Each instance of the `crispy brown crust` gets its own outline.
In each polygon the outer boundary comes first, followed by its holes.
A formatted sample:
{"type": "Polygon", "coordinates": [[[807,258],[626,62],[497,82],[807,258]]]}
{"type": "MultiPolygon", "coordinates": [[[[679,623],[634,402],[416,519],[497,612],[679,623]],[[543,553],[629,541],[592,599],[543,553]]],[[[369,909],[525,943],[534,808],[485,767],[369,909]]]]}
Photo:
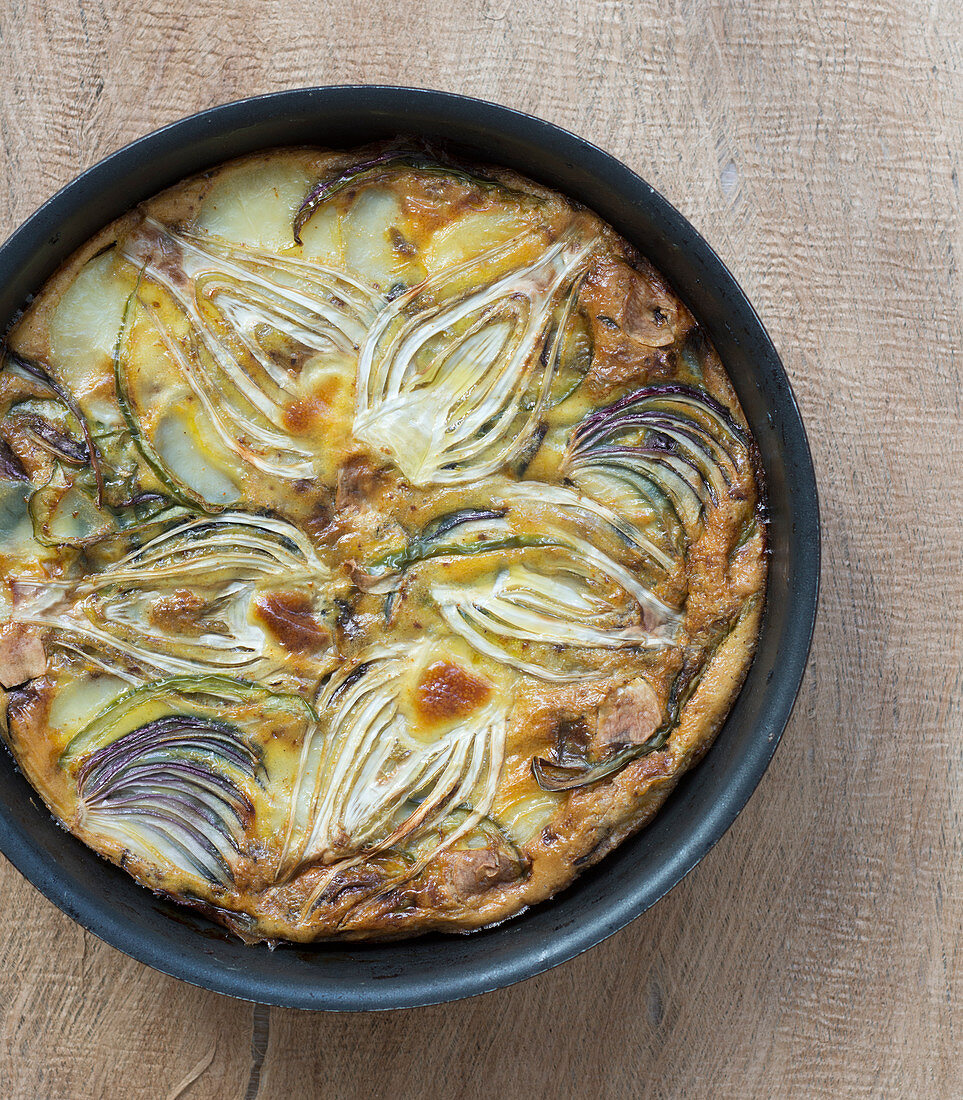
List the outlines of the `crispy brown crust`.
{"type": "MultiPolygon", "coordinates": [[[[203,910],[247,940],[386,939],[437,930],[461,933],[502,921],[551,896],[651,820],[683,774],[705,754],[721,726],[748,672],[762,615],[766,569],[760,471],[757,461],[748,484],[758,531],[739,548],[735,515],[715,515],[689,553],[684,576],[666,581],[667,595],[684,581],[689,588],[688,637],[707,639],[735,621],[712,656],[662,750],[637,758],[609,779],[564,793],[550,822],[519,851],[495,847],[443,854],[412,880],[386,886],[395,870],[379,857],[331,878],[320,864],[279,885],[265,881],[254,850],[235,888],[197,899],[187,885],[128,854],[109,850],[75,817],[70,791],[47,737],[47,713],[55,691],[52,677],[38,679],[10,702],[8,742],[21,767],[56,815],[96,850],[119,863],[143,885],[203,910]],[[327,883],[307,917],[303,907],[321,882],[327,883]]],[[[674,379],[681,347],[688,341],[697,343],[707,388],[741,419],[736,398],[721,364],[690,314],[659,273],[608,227],[597,223],[609,253],[586,278],[580,299],[596,350],[586,388],[598,406],[631,388],[674,379]]],[[[341,652],[353,655],[367,631],[365,581],[350,551],[386,530],[386,517],[417,513],[422,504],[392,473],[349,451],[339,456],[328,485],[304,495],[299,520],[317,544],[339,549],[343,573],[359,587],[354,606],[336,628],[341,652]]],[[[615,664],[599,679],[575,686],[525,684],[511,714],[506,783],[529,784],[532,757],[552,753],[560,718],[593,719],[638,672],[615,664]]],[[[66,263],[44,288],[44,309],[30,308],[10,338],[20,352],[45,363],[51,354],[44,320],[86,262],[136,224],[140,214],[132,212],[106,228],[66,263]]],[[[325,632],[306,605],[275,597],[262,603],[257,611],[288,651],[305,655],[325,632]]],[[[422,687],[426,720],[457,718],[485,700],[484,684],[436,669],[422,687]]],[[[151,212],[170,223],[188,220],[211,185],[213,172],[151,199],[151,212]]],[[[680,671],[682,656],[652,665],[642,683],[656,685],[656,705],[666,706],[669,686],[680,671]]],[[[289,430],[305,433],[329,414],[324,402],[300,402],[288,410],[289,430]]],[[[296,153],[318,175],[352,163],[358,154],[303,150],[296,153]]],[[[507,187],[556,202],[559,196],[511,172],[490,168],[491,175],[507,187]]],[[[158,614],[190,614],[188,596],[180,607],[158,609],[158,614]]],[[[597,745],[606,745],[606,733],[594,729],[597,745]]],[[[483,200],[469,194],[459,201],[476,205],[483,200]]],[[[41,671],[34,651],[31,677],[41,671]]]]}

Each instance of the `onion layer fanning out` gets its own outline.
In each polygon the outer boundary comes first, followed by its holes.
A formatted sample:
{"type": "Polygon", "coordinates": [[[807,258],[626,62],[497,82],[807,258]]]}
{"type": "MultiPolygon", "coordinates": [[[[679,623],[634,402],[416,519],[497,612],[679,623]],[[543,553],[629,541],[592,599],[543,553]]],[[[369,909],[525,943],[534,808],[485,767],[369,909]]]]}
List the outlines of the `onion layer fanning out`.
{"type": "Polygon", "coordinates": [[[134,682],[150,675],[224,673],[277,682],[286,680],[287,655],[270,645],[263,629],[251,618],[253,600],[275,591],[299,592],[324,619],[323,586],[331,574],[300,530],[275,518],[233,512],[178,522],[114,563],[78,581],[16,581],[14,587],[16,621],[57,629],[59,643],[69,648],[97,656],[97,663],[134,682]]]}
{"type": "Polygon", "coordinates": [[[469,262],[439,273],[391,302],[367,335],[359,356],[355,436],[388,455],[413,485],[457,485],[494,473],[522,451],[536,429],[552,388],[567,323],[575,302],[575,288],[588,267],[597,240],[573,225],[534,259],[488,279],[516,253],[533,246],[534,234],[520,237],[469,262]]]}
{"type": "Polygon", "coordinates": [[[600,488],[632,502],[647,501],[663,514],[667,523],[681,525],[689,541],[699,536],[705,507],[723,501],[733,480],[749,467],[747,436],[724,407],[710,395],[690,387],[676,384],[643,388],[587,415],[573,432],[560,470],[587,493],[600,488]]]}
{"type": "Polygon", "coordinates": [[[312,441],[291,434],[285,413],[301,394],[296,376],[265,349],[262,334],[268,330],[305,353],[353,355],[372,325],[383,299],[350,275],[309,260],[270,253],[205,236],[175,231],[150,218],[124,243],[124,255],[141,273],[142,284],[134,293],[119,346],[117,386],[139,438],[170,481],[179,482],[157,443],[146,439],[138,410],[136,350],[146,339],[132,343],[134,322],[140,322],[154,333],[200,405],[223,451],[267,475],[292,479],[311,477],[314,473],[312,441]],[[175,312],[149,304],[148,284],[162,288],[176,307],[175,312]]]}
{"type": "Polygon", "coordinates": [[[81,822],[87,830],[115,839],[140,858],[167,862],[186,872],[196,874],[213,883],[227,884],[232,876],[231,865],[238,848],[239,826],[253,806],[238,784],[253,776],[255,759],[229,727],[188,716],[170,716],[135,730],[90,756],[77,778],[81,822]]]}
{"type": "Polygon", "coordinates": [[[501,507],[487,510],[464,509],[438,518],[410,540],[406,548],[372,567],[382,589],[391,587],[390,570],[405,570],[420,562],[470,556],[478,561],[476,580],[430,584],[430,594],[447,626],[482,654],[524,673],[552,681],[575,681],[603,674],[599,667],[580,659],[580,651],[660,648],[674,644],[681,616],[638,577],[643,568],[657,575],[671,573],[676,563],[628,521],[592,499],[564,487],[531,482],[503,482],[492,488],[492,503],[501,507]]]}
{"type": "MultiPolygon", "coordinates": [[[[437,828],[455,806],[471,807],[460,827],[444,836],[444,848],[451,845],[491,811],[504,754],[505,704],[497,701],[483,703],[436,736],[419,736],[415,723],[400,701],[403,690],[413,684],[437,648],[427,640],[413,647],[375,647],[351,668],[331,678],[318,703],[320,721],[315,736],[305,743],[299,767],[282,866],[291,868],[308,861],[318,861],[337,870],[389,848],[410,843],[437,828]]],[[[441,844],[422,860],[423,865],[441,849],[441,844]]],[[[311,895],[320,894],[323,883],[311,895]]]]}
{"type": "Polygon", "coordinates": [[[310,724],[312,711],[295,696],[275,695],[224,677],[171,678],[122,694],[72,740],[63,754],[63,765],[75,769],[78,797],[78,818],[83,829],[142,859],[168,866],[222,887],[231,881],[240,835],[254,813],[255,778],[262,753],[249,727],[267,715],[280,716],[288,723],[310,724]]]}

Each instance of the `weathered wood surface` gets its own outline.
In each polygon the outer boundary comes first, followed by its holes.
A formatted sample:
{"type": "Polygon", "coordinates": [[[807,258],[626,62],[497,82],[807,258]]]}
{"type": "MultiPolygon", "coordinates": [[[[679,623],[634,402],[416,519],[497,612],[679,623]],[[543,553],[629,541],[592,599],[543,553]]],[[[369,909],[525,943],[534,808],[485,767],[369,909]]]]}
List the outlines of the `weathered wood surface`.
{"type": "Polygon", "coordinates": [[[960,396],[962,307],[959,159],[963,141],[963,20],[957,0],[637,0],[420,0],[404,5],[346,0],[252,0],[207,6],[180,0],[138,6],[126,0],[8,0],[0,6],[0,231],[5,235],[63,182],[125,141],[196,109],[245,95],[310,83],[377,81],[432,86],[489,97],[554,120],[621,156],[673,200],[716,246],[755,302],[784,356],[813,439],[825,528],[823,596],[813,658],[795,715],[770,772],[734,828],[686,882],[636,923],[585,957],[518,987],[447,1007],[366,1017],[257,1009],[168,980],[107,947],[62,916],[5,864],[0,868],[0,1097],[21,1100],[373,1097],[950,1097],[963,1095],[961,991],[961,653],[963,649],[963,440],[960,396]]]}

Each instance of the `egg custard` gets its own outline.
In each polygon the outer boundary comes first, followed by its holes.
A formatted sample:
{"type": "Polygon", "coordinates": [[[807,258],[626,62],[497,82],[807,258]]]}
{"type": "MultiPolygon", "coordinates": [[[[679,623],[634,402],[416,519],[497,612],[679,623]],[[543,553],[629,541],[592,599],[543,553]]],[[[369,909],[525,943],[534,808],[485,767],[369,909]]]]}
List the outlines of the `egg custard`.
{"type": "Polygon", "coordinates": [[[345,152],[285,148],[247,157],[178,184],[123,216],[76,253],[42,288],[6,336],[0,378],[0,662],[6,740],[19,766],[64,827],[151,890],[202,910],[249,942],[404,936],[489,926],[549,897],[652,818],[680,776],[706,752],[732,703],[752,657],[764,600],[766,565],[762,484],[755,449],[733,390],[707,337],[658,271],[589,210],[512,172],[461,163],[418,144],[397,143],[345,152]]]}

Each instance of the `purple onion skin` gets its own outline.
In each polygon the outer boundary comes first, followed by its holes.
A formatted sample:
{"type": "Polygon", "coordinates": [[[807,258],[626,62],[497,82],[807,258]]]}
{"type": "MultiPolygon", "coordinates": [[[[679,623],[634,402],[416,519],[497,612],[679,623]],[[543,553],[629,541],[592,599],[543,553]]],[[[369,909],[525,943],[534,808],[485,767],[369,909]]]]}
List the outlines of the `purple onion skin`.
{"type": "Polygon", "coordinates": [[[169,715],[155,720],[126,734],[95,752],[85,761],[77,775],[78,785],[85,784],[93,773],[103,769],[103,780],[108,781],[119,770],[131,763],[142,752],[154,748],[179,746],[183,748],[214,752],[242,771],[253,770],[255,754],[238,739],[232,727],[224,723],[189,715],[169,715]],[[210,747],[212,739],[216,745],[216,750],[210,747]],[[209,744],[204,744],[204,733],[209,744]]]}
{"type": "Polygon", "coordinates": [[[0,438],[0,477],[7,480],[29,482],[30,478],[18,457],[4,440],[0,438]]]}
{"type": "Polygon", "coordinates": [[[703,483],[706,495],[711,503],[717,503],[716,494],[706,474],[679,443],[664,433],[667,428],[687,439],[690,445],[705,461],[718,469],[727,483],[731,482],[730,474],[717,460],[705,441],[721,448],[732,463],[736,462],[726,442],[716,439],[714,434],[682,413],[675,414],[665,409],[638,407],[646,401],[681,399],[701,405],[717,417],[740,444],[745,445],[745,433],[734,421],[728,411],[713,397],[687,385],[674,383],[640,389],[624,396],[608,406],[588,414],[574,431],[569,444],[569,454],[618,461],[619,457],[643,456],[663,465],[661,456],[672,456],[692,469],[703,483]],[[610,442],[612,437],[630,428],[647,429],[646,446],[629,446],[610,442]]]}
{"type": "Polygon", "coordinates": [[[232,778],[217,767],[216,760],[244,777],[253,777],[259,764],[258,754],[243,741],[237,731],[226,723],[193,715],[168,715],[128,732],[90,755],[76,774],[79,799],[99,813],[145,822],[150,829],[161,831],[199,873],[213,881],[229,882],[232,872],[210,835],[213,830],[237,851],[238,844],[232,820],[239,823],[255,809],[247,795],[232,778]],[[204,851],[209,859],[199,861],[189,844],[204,851]]]}
{"type": "Polygon", "coordinates": [[[576,435],[580,437],[603,426],[610,430],[617,428],[622,412],[644,400],[677,396],[692,400],[702,404],[721,418],[729,430],[740,440],[744,439],[744,430],[735,423],[728,409],[710,395],[692,387],[679,383],[672,383],[659,386],[645,387],[623,396],[610,405],[594,411],[586,416],[576,430],[576,435]]]}
{"type": "Polygon", "coordinates": [[[74,416],[79,423],[83,432],[87,450],[85,461],[89,461],[97,486],[97,505],[102,507],[105,500],[105,488],[100,455],[93,440],[87,420],[72,393],[62,386],[39,365],[27,359],[8,348],[5,353],[19,369],[43,385],[55,395],[74,416]]]}
{"type": "Polygon", "coordinates": [[[417,142],[407,146],[394,147],[366,160],[355,163],[335,176],[321,181],[311,190],[296,213],[293,225],[295,243],[301,244],[301,231],[318,206],[362,174],[379,167],[387,167],[396,163],[407,164],[412,167],[448,169],[462,177],[476,180],[480,183],[490,183],[488,179],[476,170],[469,171],[443,152],[434,148],[427,142],[417,142]]]}
{"type": "Polygon", "coordinates": [[[50,449],[65,461],[73,465],[85,465],[89,460],[89,451],[86,444],[78,442],[59,430],[39,416],[33,415],[25,418],[31,433],[50,449]]]}
{"type": "MultiPolygon", "coordinates": [[[[641,388],[618,399],[609,406],[593,411],[583,418],[570,437],[566,459],[575,467],[599,465],[631,465],[633,460],[645,459],[649,463],[669,469],[680,462],[694,476],[700,488],[690,485],[700,506],[719,504],[710,469],[717,470],[724,482],[731,485],[732,477],[726,462],[738,470],[740,461],[737,452],[753,446],[744,429],[735,422],[730,412],[715,398],[699,389],[679,382],[641,388]],[[618,443],[619,436],[633,429],[645,431],[644,443],[618,443]],[[689,404],[705,411],[717,423],[707,427],[686,409],[689,404]]],[[[690,477],[677,470],[678,475],[688,482],[690,477]]]]}

